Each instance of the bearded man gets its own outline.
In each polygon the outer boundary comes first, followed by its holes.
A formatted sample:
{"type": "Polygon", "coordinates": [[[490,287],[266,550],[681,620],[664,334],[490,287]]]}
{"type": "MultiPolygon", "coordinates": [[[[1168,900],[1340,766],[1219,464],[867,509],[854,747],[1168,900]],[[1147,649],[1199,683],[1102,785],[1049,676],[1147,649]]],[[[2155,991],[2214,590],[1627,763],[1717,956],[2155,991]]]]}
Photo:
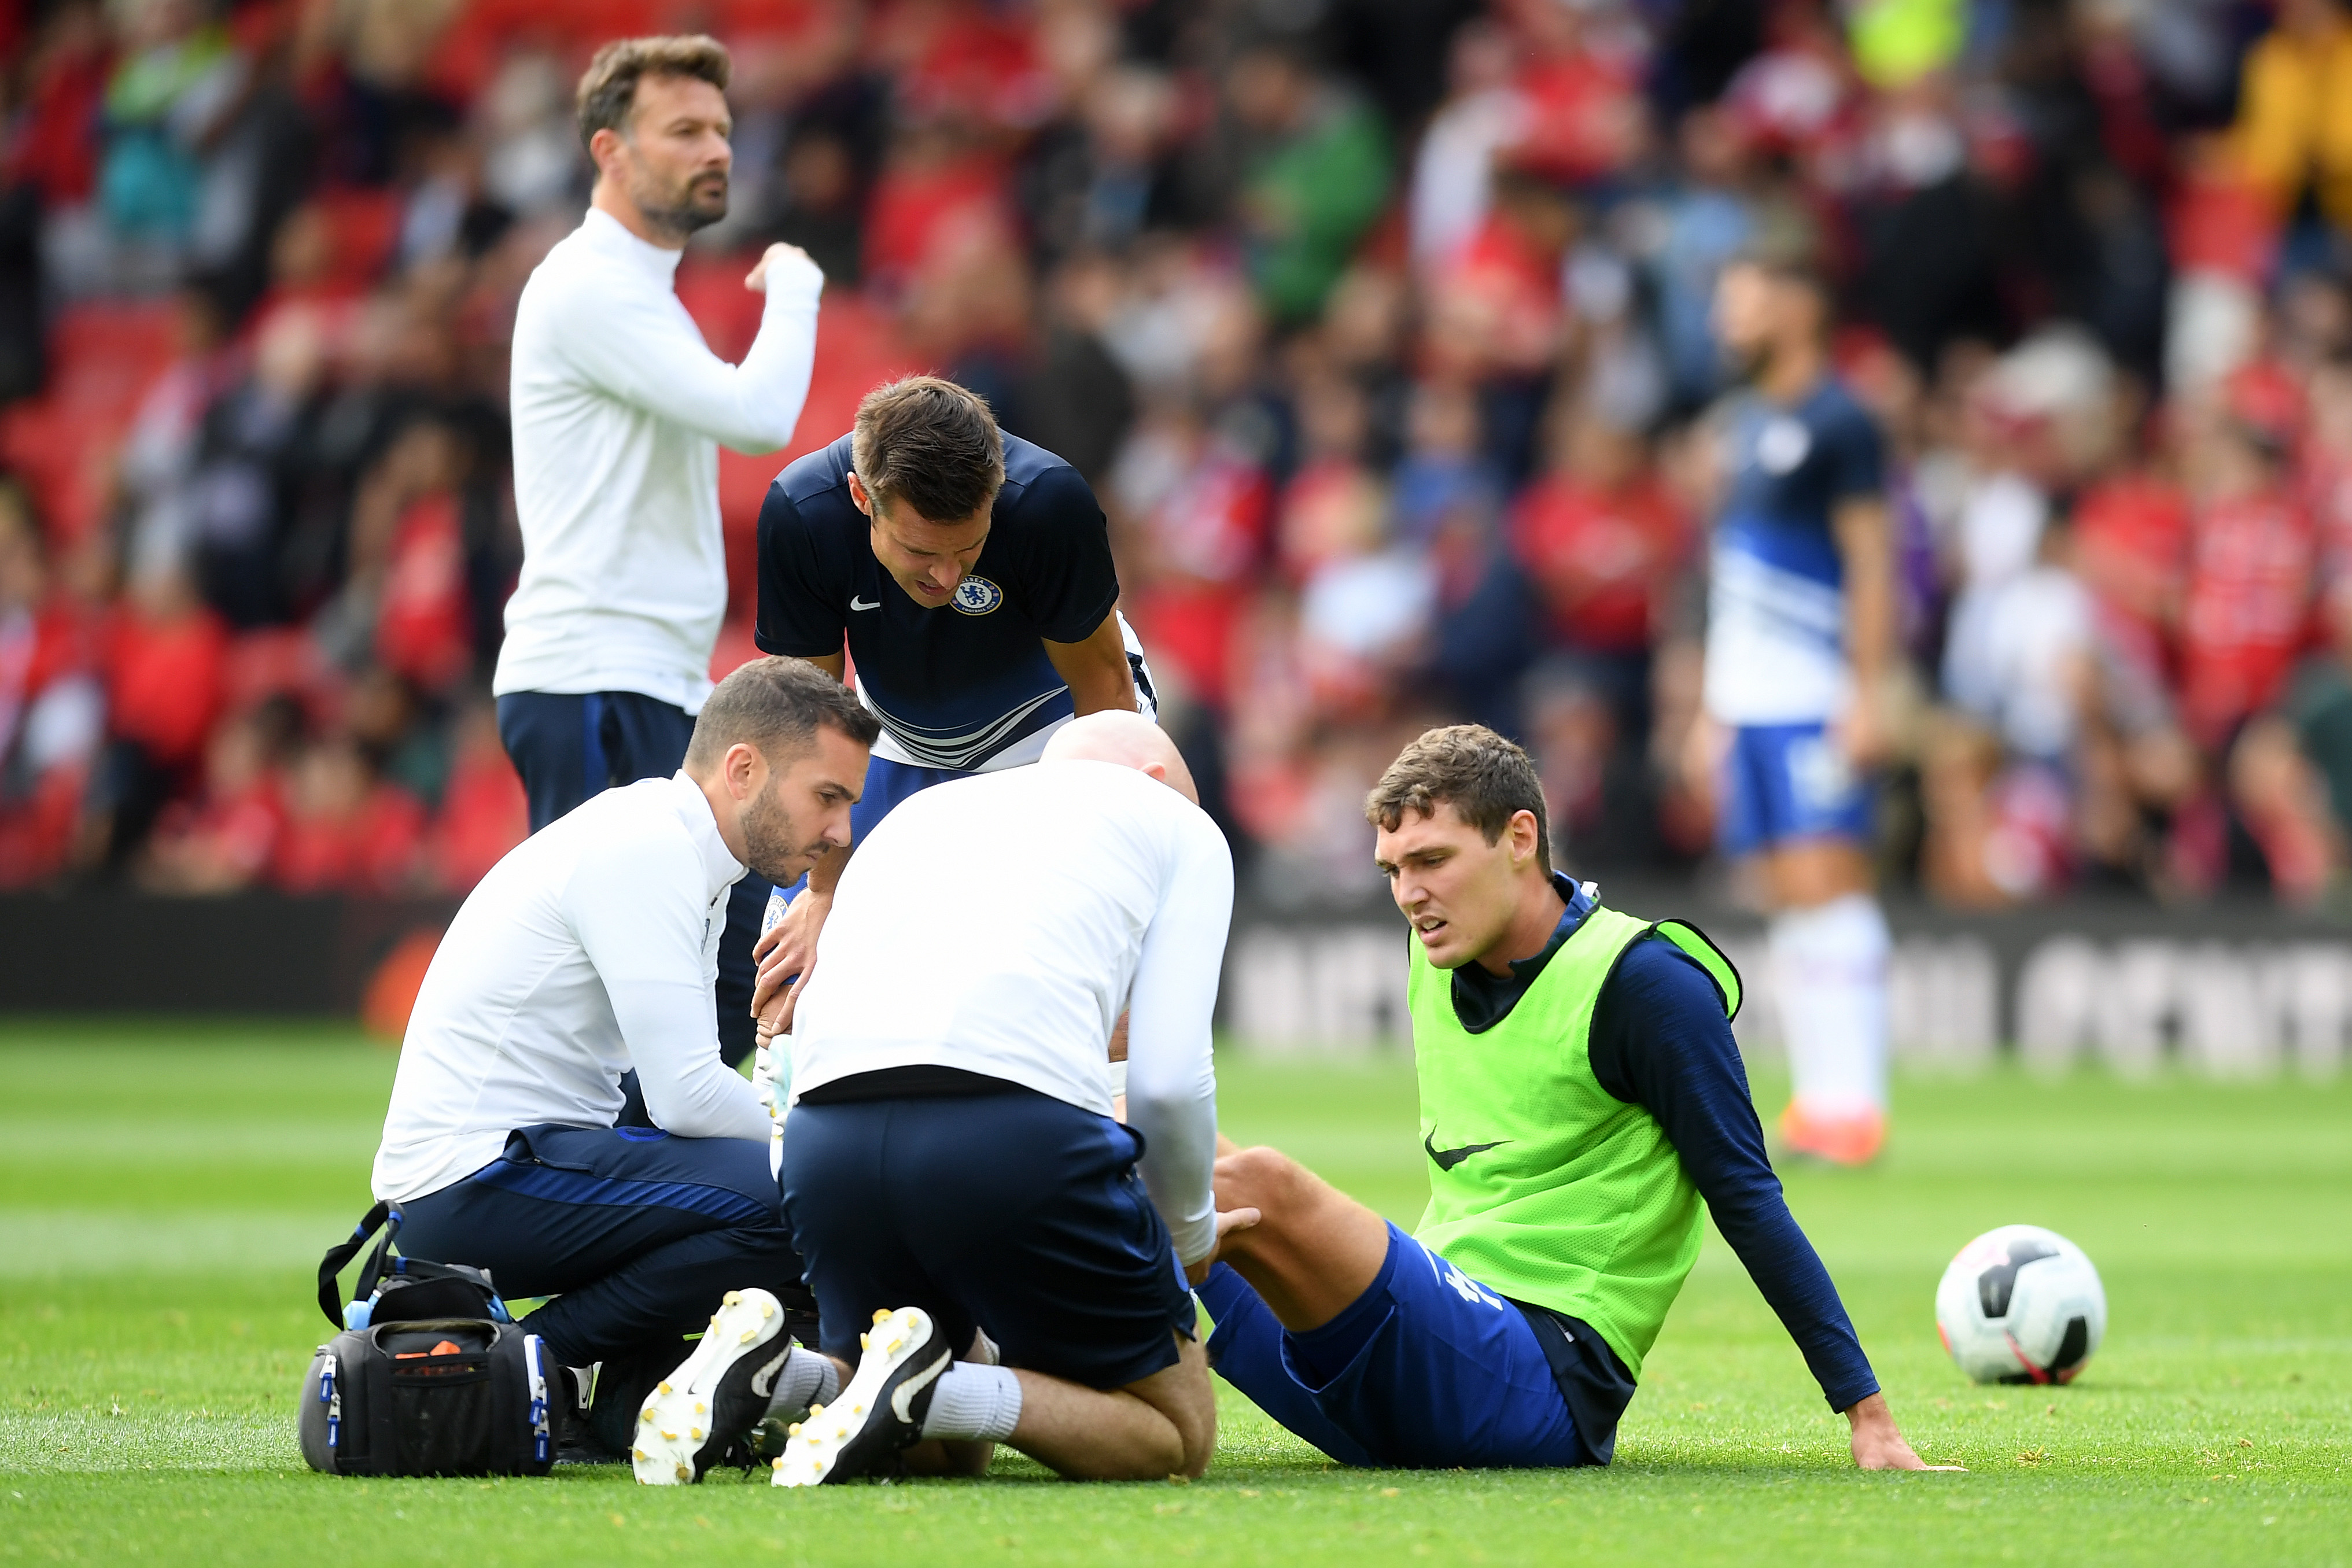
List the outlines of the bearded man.
{"type": "Polygon", "coordinates": [[[730,890],[749,873],[788,883],[846,844],[877,724],[844,685],[805,661],[768,656],[740,666],[704,702],[678,772],[603,792],[509,852],[466,899],[428,968],[407,1029],[372,1182],[404,1256],[485,1268],[509,1298],[558,1296],[522,1320],[566,1367],[603,1365],[590,1426],[614,1451],[625,1446],[642,1398],[733,1288],[749,1284],[799,1300],[803,1275],[768,1160],[772,1118],[751,1083],[722,1062],[711,996],[730,890]],[[636,1081],[650,1125],[617,1125],[626,1074],[636,1081]]]}
{"type": "MultiPolygon", "coordinates": [[[[501,737],[525,784],[534,832],[606,788],[673,774],[710,685],[709,664],[729,596],[718,492],[718,444],[756,455],[790,444],[810,383],[822,273],[800,249],[772,245],[743,286],[765,296],[759,332],[739,365],[712,353],[673,287],[688,237],[727,214],[730,163],[728,51],[705,36],[620,39],[600,49],[577,87],[578,130],[597,173],[587,214],[534,270],[519,301],[510,363],[515,497],[524,554],[493,682],[501,737]]],[[[751,949],[768,888],[756,875],[736,885],[713,1002],[719,1041],[730,1063],[752,1050],[751,949]]],[[[641,1121],[635,1095],[625,1122],[641,1121]]]]}

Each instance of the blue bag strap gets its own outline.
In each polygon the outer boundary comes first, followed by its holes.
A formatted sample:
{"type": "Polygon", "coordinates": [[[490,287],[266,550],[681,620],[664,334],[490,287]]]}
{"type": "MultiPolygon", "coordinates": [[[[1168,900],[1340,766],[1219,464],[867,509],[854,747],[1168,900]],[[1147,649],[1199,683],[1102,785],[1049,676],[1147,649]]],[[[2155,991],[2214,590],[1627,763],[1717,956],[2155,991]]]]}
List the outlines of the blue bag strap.
{"type": "Polygon", "coordinates": [[[344,1326],[342,1298],[336,1283],[341,1270],[365,1248],[369,1239],[379,1228],[385,1228],[383,1239],[354,1283],[354,1298],[365,1300],[382,1276],[400,1219],[388,1202],[378,1201],[368,1210],[349,1238],[329,1249],[321,1260],[318,1278],[318,1301],[323,1313],[339,1331],[344,1326]]]}

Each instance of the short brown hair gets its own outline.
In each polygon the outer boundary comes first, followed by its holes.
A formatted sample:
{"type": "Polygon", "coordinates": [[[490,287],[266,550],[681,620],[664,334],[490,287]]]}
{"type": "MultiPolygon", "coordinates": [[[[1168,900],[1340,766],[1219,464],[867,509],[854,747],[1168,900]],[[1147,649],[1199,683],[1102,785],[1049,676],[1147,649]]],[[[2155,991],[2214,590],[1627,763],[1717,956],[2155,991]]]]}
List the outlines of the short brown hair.
{"type": "Polygon", "coordinates": [[[1394,831],[1408,810],[1425,817],[1447,802],[1491,844],[1497,841],[1513,816],[1520,810],[1531,811],[1537,823],[1537,859],[1547,871],[1551,865],[1545,798],[1537,770],[1523,747],[1482,725],[1457,725],[1429,729],[1405,747],[1366,798],[1366,819],[1383,831],[1394,831]]]}
{"type": "Polygon", "coordinates": [[[708,35],[651,37],[614,40],[598,50],[578,84],[575,101],[579,132],[585,146],[601,129],[625,135],[639,81],[648,76],[685,77],[707,81],[723,92],[730,80],[731,60],[726,47],[708,35]]]}
{"type": "Polygon", "coordinates": [[[844,684],[803,659],[769,655],[743,664],[721,681],[705,701],[688,745],[685,761],[698,767],[711,767],[735,744],[749,744],[760,751],[772,768],[810,747],[819,727],[831,727],[869,747],[879,735],[879,723],[844,684]]]}
{"type": "Polygon", "coordinates": [[[870,391],[858,406],[853,434],[853,463],[857,476],[877,503],[904,501],[922,519],[944,523],[967,518],[992,501],[1004,479],[1002,435],[986,400],[965,387],[936,376],[916,374],[870,391]]]}

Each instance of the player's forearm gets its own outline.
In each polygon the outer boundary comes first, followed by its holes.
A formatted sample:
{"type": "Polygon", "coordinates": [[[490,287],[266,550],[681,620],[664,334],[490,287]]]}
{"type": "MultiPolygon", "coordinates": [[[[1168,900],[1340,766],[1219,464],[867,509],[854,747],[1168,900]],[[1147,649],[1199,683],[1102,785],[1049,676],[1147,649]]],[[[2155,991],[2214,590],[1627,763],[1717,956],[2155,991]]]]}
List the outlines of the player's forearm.
{"type": "Polygon", "coordinates": [[[1161,1074],[1138,1071],[1137,1058],[1130,1054],[1127,1098],[1128,1124],[1144,1137],[1147,1153],[1139,1168],[1153,1203],[1167,1226],[1179,1261],[1188,1267],[1212,1255],[1215,1247],[1213,1171],[1217,1139],[1213,1073],[1206,1071],[1206,1049],[1200,1053],[1204,1082],[1168,1082],[1161,1074]]]}
{"type": "Polygon", "coordinates": [[[589,381],[605,392],[740,451],[765,452],[788,444],[796,426],[812,377],[821,274],[812,281],[795,275],[772,281],[758,336],[740,365],[731,365],[713,354],[693,326],[669,312],[641,308],[635,301],[590,299],[580,304],[562,325],[565,351],[589,381]]]}
{"type": "Polygon", "coordinates": [[[1210,1256],[1215,1249],[1213,1180],[1216,1136],[1213,1013],[1232,909],[1233,878],[1229,852],[1203,818],[1196,842],[1187,840],[1145,939],[1129,994],[1127,1093],[1128,1121],[1147,1140],[1143,1176],[1156,1206],[1168,1225],[1181,1261],[1188,1266],[1210,1256]]]}
{"type": "Polygon", "coordinates": [[[1878,1383],[1831,1278],[1807,1237],[1776,1195],[1770,1205],[1750,1205],[1748,1213],[1728,1212],[1709,1203],[1716,1223],[1802,1354],[1832,1410],[1843,1410],[1878,1389],[1878,1383]],[[1768,1207],[1778,1215],[1755,1212],[1768,1207]]]}
{"type": "Polygon", "coordinates": [[[751,1083],[721,1061],[709,990],[698,982],[609,981],[607,987],[651,1120],[661,1129],[679,1137],[730,1137],[765,1141],[771,1134],[771,1121],[751,1083]]]}
{"type": "Polygon", "coordinates": [[[1874,694],[1891,666],[1895,647],[1895,602],[1890,518],[1886,506],[1876,499],[1844,502],[1835,516],[1834,529],[1845,586],[1845,633],[1847,656],[1861,691],[1874,694]]]}
{"type": "Polygon", "coordinates": [[[740,365],[734,368],[742,439],[713,431],[713,437],[739,451],[754,454],[775,450],[791,444],[812,380],[823,276],[812,266],[790,269],[770,268],[761,329],[740,365]]]}
{"type": "Polygon", "coordinates": [[[709,891],[700,859],[687,860],[674,839],[665,834],[633,834],[601,845],[583,858],[563,893],[562,911],[600,981],[656,1125],[680,1136],[767,1137],[767,1119],[750,1083],[723,1066],[704,950],[709,891]]]}
{"type": "Polygon", "coordinates": [[[1072,695],[1075,714],[1081,716],[1101,711],[1137,712],[1134,679],[1116,612],[1106,614],[1097,631],[1082,642],[1072,643],[1044,643],[1048,657],[1072,695]]]}
{"type": "Polygon", "coordinates": [[[1654,938],[1631,947],[1597,998],[1590,1032],[1589,1060],[1605,1089],[1651,1112],[1721,1231],[1802,1353],[1834,1407],[1843,1408],[1877,1386],[1831,1280],[1789,1209],[1768,1155],[1735,1040],[1710,978],[1663,940],[1654,938]]]}

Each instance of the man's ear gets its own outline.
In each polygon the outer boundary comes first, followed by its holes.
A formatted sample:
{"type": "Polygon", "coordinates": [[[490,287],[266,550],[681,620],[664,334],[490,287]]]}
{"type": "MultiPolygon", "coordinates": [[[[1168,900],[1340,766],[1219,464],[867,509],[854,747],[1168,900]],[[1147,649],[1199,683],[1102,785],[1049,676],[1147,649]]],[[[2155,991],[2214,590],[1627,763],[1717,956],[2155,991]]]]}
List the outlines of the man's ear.
{"type": "Polygon", "coordinates": [[[1533,812],[1523,809],[1514,813],[1507,825],[1512,841],[1512,856],[1515,862],[1529,860],[1535,855],[1538,841],[1538,827],[1533,812]]]}
{"type": "Polygon", "coordinates": [[[593,163],[600,178],[617,162],[624,140],[618,131],[609,127],[598,129],[590,139],[588,149],[593,163]]]}
{"type": "Polygon", "coordinates": [[[872,497],[856,474],[853,470],[848,476],[848,489],[854,504],[871,520],[874,515],[872,497]]]}
{"type": "Polygon", "coordinates": [[[730,795],[739,801],[749,799],[757,789],[764,760],[758,749],[745,742],[738,742],[730,747],[723,759],[722,768],[730,795]]]}

